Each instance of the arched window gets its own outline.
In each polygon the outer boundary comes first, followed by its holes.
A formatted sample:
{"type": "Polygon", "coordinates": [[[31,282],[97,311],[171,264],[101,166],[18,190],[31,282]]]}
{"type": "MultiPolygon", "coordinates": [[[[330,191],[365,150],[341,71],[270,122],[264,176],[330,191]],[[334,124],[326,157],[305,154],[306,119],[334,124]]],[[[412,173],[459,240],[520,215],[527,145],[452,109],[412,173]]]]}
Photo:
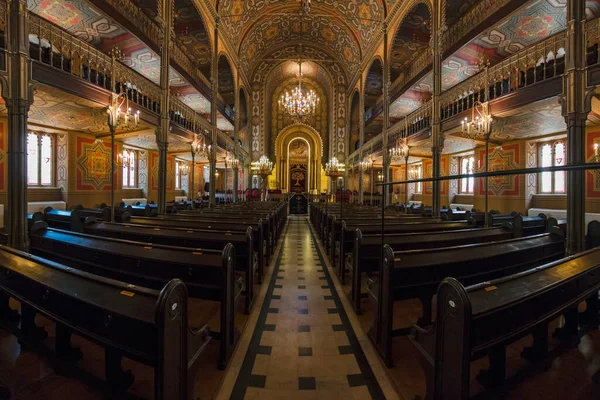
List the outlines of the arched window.
{"type": "MultiPolygon", "coordinates": [[[[465,156],[460,159],[460,166],[461,170],[460,175],[470,174],[474,173],[474,156],[465,156]]],[[[460,194],[474,194],[474,178],[469,177],[467,178],[462,178],[460,182],[460,194]]]]}
{"type": "Polygon", "coordinates": [[[53,156],[53,136],[46,134],[28,133],[27,140],[27,174],[29,186],[52,186],[54,174],[53,167],[54,163],[53,156]]]}
{"type": "Polygon", "coordinates": [[[136,183],[137,175],[137,153],[133,150],[129,150],[125,149],[123,154],[127,155],[127,159],[123,163],[123,188],[133,188],[137,187],[136,183]]]}
{"type": "MultiPolygon", "coordinates": [[[[539,146],[539,155],[540,159],[539,166],[543,167],[562,166],[566,165],[566,143],[563,139],[558,141],[541,143],[539,146]]],[[[565,183],[565,171],[557,171],[555,172],[541,172],[539,179],[539,192],[546,194],[564,194],[566,186],[565,183]]]]}

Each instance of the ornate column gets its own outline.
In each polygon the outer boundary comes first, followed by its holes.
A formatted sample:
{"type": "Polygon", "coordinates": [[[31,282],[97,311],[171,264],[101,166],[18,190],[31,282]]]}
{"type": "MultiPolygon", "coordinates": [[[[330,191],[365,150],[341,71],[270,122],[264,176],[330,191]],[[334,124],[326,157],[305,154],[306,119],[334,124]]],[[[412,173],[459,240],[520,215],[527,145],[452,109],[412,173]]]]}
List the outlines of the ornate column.
{"type": "MultiPolygon", "coordinates": [[[[434,11],[432,17],[433,21],[431,34],[432,34],[431,46],[433,69],[432,119],[431,123],[432,137],[432,178],[439,178],[441,175],[441,157],[444,145],[444,136],[441,130],[441,118],[440,97],[442,90],[442,78],[441,73],[442,57],[440,45],[440,39],[443,21],[442,20],[443,11],[442,0],[439,0],[434,3],[434,11]]],[[[436,181],[432,183],[432,195],[433,217],[440,217],[441,199],[441,182],[436,181]]]]}
{"type": "Polygon", "coordinates": [[[27,123],[30,106],[33,100],[31,76],[31,61],[29,57],[29,25],[26,0],[9,0],[8,4],[7,37],[8,69],[8,81],[3,82],[4,86],[2,93],[8,111],[8,177],[8,196],[7,213],[8,245],[17,249],[27,251],[29,247],[29,242],[27,234],[27,123]]]}
{"type": "Polygon", "coordinates": [[[156,131],[156,139],[158,150],[158,193],[157,204],[159,213],[166,213],[166,207],[167,164],[168,139],[170,124],[169,112],[170,108],[169,77],[170,53],[171,38],[173,18],[173,4],[171,0],[162,0],[160,11],[162,12],[158,19],[162,24],[161,70],[160,77],[161,98],[160,117],[160,125],[156,131]]]}
{"type": "MultiPolygon", "coordinates": [[[[568,22],[566,52],[566,72],[563,82],[562,110],[567,126],[567,161],[569,165],[585,163],[585,125],[591,104],[591,99],[586,99],[591,89],[588,88],[585,70],[586,58],[585,31],[585,0],[568,0],[567,17],[568,22]]],[[[585,249],[585,171],[567,171],[567,251],[569,255],[575,254],[585,249]]]]}
{"type": "Polygon", "coordinates": [[[218,88],[218,53],[219,27],[220,19],[217,17],[214,30],[214,41],[213,56],[211,74],[212,91],[211,114],[212,136],[211,134],[212,151],[209,155],[210,176],[209,189],[209,206],[213,207],[216,203],[215,197],[216,189],[216,180],[215,176],[216,170],[217,144],[218,133],[217,126],[217,110],[218,88]]]}
{"type": "Polygon", "coordinates": [[[190,183],[191,187],[188,198],[190,198],[191,202],[191,208],[194,209],[195,207],[195,199],[196,195],[195,184],[195,162],[196,148],[195,143],[194,141],[191,145],[191,156],[192,160],[191,165],[191,181],[190,183]]]}
{"type": "MultiPolygon", "coordinates": [[[[359,150],[359,162],[362,162],[364,156],[363,152],[365,136],[365,130],[364,107],[364,78],[361,77],[360,82],[359,109],[359,141],[360,145],[359,150]]],[[[359,198],[359,203],[363,204],[364,200],[363,177],[364,173],[362,166],[360,168],[358,184],[359,198]]]]}
{"type": "MultiPolygon", "coordinates": [[[[240,126],[240,117],[239,113],[240,101],[240,91],[239,86],[240,80],[238,71],[236,80],[237,82],[235,88],[235,99],[234,101],[236,113],[235,112],[234,131],[234,146],[233,157],[238,160],[238,142],[240,126]]],[[[238,185],[239,177],[238,168],[236,163],[232,164],[233,182],[233,201],[235,204],[238,200],[238,185]]]]}
{"type": "MultiPolygon", "coordinates": [[[[382,133],[383,139],[382,162],[383,182],[390,182],[390,169],[391,159],[389,156],[388,145],[389,123],[389,99],[390,77],[390,69],[388,51],[388,28],[387,23],[384,22],[383,27],[383,43],[384,47],[383,64],[383,128],[382,133]]],[[[385,208],[390,202],[390,198],[391,191],[389,186],[382,186],[382,207],[385,208]]]]}

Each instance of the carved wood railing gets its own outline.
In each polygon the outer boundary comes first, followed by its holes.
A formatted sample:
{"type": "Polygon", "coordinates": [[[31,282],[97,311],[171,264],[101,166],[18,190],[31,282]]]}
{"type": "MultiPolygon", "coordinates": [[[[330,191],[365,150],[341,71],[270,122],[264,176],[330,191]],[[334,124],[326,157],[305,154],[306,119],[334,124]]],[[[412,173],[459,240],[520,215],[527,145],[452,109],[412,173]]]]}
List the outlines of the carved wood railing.
{"type": "MultiPolygon", "coordinates": [[[[125,93],[129,100],[148,111],[156,115],[160,113],[161,101],[161,91],[159,86],[114,58],[98,50],[93,46],[46,20],[30,12],[29,16],[30,46],[30,56],[33,61],[48,65],[57,70],[83,80],[107,90],[117,93],[125,93]]],[[[211,126],[204,117],[178,99],[172,98],[169,105],[169,115],[172,123],[183,128],[199,134],[204,134],[204,129],[211,126]]]]}
{"type": "MultiPolygon", "coordinates": [[[[485,69],[441,94],[440,100],[442,121],[472,108],[477,101],[483,102],[493,100],[554,77],[564,74],[565,66],[566,31],[562,31],[540,42],[518,52],[485,70],[485,69]]],[[[390,130],[389,142],[391,146],[397,138],[407,137],[430,127],[431,119],[431,102],[429,101],[417,110],[398,121],[390,130]]],[[[587,44],[587,65],[593,65],[599,63],[600,25],[600,18],[588,22],[586,26],[587,44]]]]}

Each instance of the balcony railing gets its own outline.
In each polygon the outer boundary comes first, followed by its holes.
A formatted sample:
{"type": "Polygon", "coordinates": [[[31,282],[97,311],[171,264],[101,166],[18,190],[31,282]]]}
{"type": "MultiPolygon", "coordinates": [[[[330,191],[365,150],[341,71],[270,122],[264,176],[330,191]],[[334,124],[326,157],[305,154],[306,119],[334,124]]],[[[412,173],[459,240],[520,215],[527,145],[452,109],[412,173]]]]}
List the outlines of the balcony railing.
{"type": "Polygon", "coordinates": [[[566,39],[565,32],[560,32],[528,48],[524,49],[495,65],[481,71],[474,76],[450,89],[442,94],[440,100],[442,112],[441,116],[442,120],[449,118],[457,114],[472,108],[477,101],[483,102],[495,99],[529,86],[563,74],[565,69],[564,62],[566,39]]]}
{"type": "MultiPolygon", "coordinates": [[[[441,94],[440,101],[442,122],[472,108],[477,101],[481,102],[493,100],[544,81],[565,74],[566,31],[562,31],[509,57],[497,64],[481,71],[472,77],[441,94]]],[[[431,119],[431,101],[427,103],[395,124],[390,130],[389,143],[394,143],[398,138],[412,135],[430,127],[431,119]]],[[[588,66],[599,64],[600,57],[600,19],[596,19],[586,23],[586,61],[588,66]]]]}
{"type": "MultiPolygon", "coordinates": [[[[40,17],[30,12],[29,19],[30,56],[34,62],[38,62],[49,66],[63,73],[69,74],[75,79],[79,78],[103,89],[119,93],[125,93],[128,99],[152,114],[159,115],[161,106],[161,90],[159,86],[114,58],[98,50],[88,43],[72,35],[68,32],[40,17]]],[[[171,98],[169,106],[169,116],[172,123],[190,131],[201,134],[211,125],[199,114],[178,99],[171,98]]],[[[2,11],[2,6],[5,2],[0,2],[0,19],[7,16],[2,11]]]]}
{"type": "MultiPolygon", "coordinates": [[[[118,12],[124,17],[128,19],[131,24],[143,32],[154,45],[158,47],[162,46],[162,32],[160,26],[140,9],[138,5],[129,0],[106,0],[108,4],[112,6],[118,12]]],[[[186,72],[190,76],[198,82],[202,82],[206,85],[210,86],[208,79],[202,74],[198,68],[174,41],[171,50],[171,56],[174,62],[186,72]]]]}

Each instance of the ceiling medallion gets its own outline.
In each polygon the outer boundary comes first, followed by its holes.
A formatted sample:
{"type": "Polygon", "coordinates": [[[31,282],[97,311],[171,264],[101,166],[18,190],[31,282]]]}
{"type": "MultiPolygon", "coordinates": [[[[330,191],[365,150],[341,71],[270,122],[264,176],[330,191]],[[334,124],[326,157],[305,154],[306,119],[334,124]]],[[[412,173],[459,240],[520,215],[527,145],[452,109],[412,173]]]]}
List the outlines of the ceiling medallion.
{"type": "Polygon", "coordinates": [[[278,102],[280,110],[282,110],[285,115],[293,118],[299,121],[305,121],[315,115],[316,109],[319,102],[319,98],[313,90],[307,91],[302,88],[302,63],[299,59],[298,63],[299,67],[299,72],[297,75],[299,81],[297,86],[291,93],[287,92],[282,96],[278,102]]]}

